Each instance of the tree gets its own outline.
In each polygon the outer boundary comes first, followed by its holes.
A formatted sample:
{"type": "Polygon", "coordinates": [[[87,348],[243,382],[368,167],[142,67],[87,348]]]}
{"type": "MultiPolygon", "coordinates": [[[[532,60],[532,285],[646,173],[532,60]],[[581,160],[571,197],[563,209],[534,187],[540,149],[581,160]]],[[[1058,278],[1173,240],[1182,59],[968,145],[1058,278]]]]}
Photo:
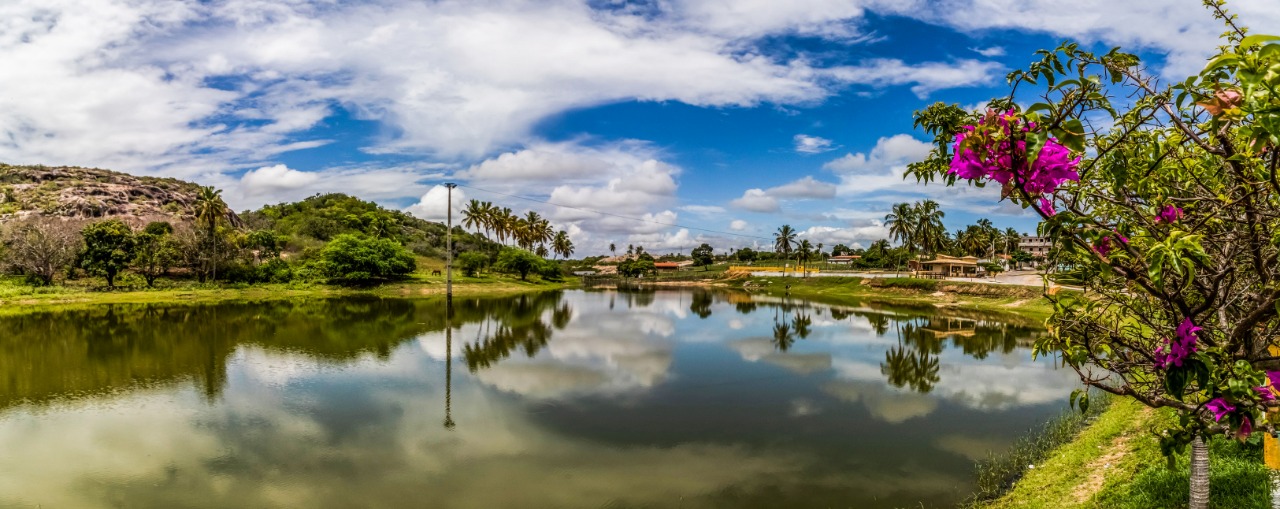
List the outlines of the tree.
{"type": "Polygon", "coordinates": [[[483,269],[488,264],[489,258],[483,254],[475,252],[465,252],[458,255],[456,259],[465,276],[470,277],[475,277],[479,271],[483,269]]]}
{"type": "Polygon", "coordinates": [[[562,256],[567,259],[574,253],[574,246],[571,240],[565,231],[562,230],[557,232],[552,242],[553,250],[557,256],[562,256]]]}
{"type": "MultiPolygon", "coordinates": [[[[137,272],[143,276],[148,287],[153,287],[158,276],[167,272],[179,259],[178,246],[171,233],[164,233],[166,228],[152,228],[149,224],[147,229],[136,235],[133,264],[137,272]]],[[[152,223],[152,225],[159,224],[169,225],[167,223],[152,223]]],[[[169,226],[168,231],[172,232],[172,226],[169,226]]]]}
{"type": "Polygon", "coordinates": [[[1022,264],[1030,262],[1034,259],[1033,255],[1025,251],[1021,250],[1015,250],[1010,256],[1012,261],[1016,263],[1016,266],[1020,268],[1022,264]]]}
{"type": "Polygon", "coordinates": [[[713,263],[713,249],[708,243],[704,243],[690,251],[695,265],[706,267],[713,263]]]}
{"type": "MultiPolygon", "coordinates": [[[[1037,341],[1037,352],[1060,352],[1086,386],[1180,414],[1180,420],[1160,433],[1162,449],[1170,455],[1191,446],[1190,508],[1205,508],[1208,500],[1207,438],[1218,434],[1243,439],[1256,431],[1275,430],[1263,412],[1280,407],[1272,385],[1280,384],[1280,360],[1269,351],[1280,341],[1280,247],[1271,239],[1280,228],[1280,96],[1274,85],[1275,68],[1280,68],[1280,45],[1273,36],[1248,36],[1218,2],[1205,3],[1228,24],[1225,44],[1199,75],[1163,86],[1146,74],[1137,57],[1115,49],[1099,56],[1070,43],[1040,54],[1040,60],[1008,76],[1013,89],[1042,82],[1053,88],[1024,111],[1015,105],[1028,103],[1015,94],[993,100],[989,111],[970,113],[954,105],[936,104],[916,113],[916,124],[935,136],[935,149],[928,159],[909,165],[908,173],[923,181],[999,183],[1006,198],[1041,217],[1041,231],[1056,243],[1049,265],[1052,277],[1068,266],[1088,297],[1066,292],[1054,293],[1050,333],[1037,341]],[[1124,105],[1111,104],[1110,97],[1124,97],[1124,105]]],[[[1073,394],[1072,403],[1087,408],[1088,392],[1073,394]]]]}
{"type": "Polygon", "coordinates": [[[916,205],[914,216],[917,222],[913,230],[913,235],[920,248],[928,254],[936,253],[946,249],[947,241],[946,230],[942,223],[945,214],[935,201],[926,199],[916,205]]]}
{"type": "Polygon", "coordinates": [[[210,186],[203,186],[196,197],[195,214],[198,223],[205,228],[209,241],[207,245],[211,251],[210,256],[212,279],[216,281],[217,277],[217,251],[218,243],[215,238],[217,234],[217,227],[226,215],[227,206],[221,197],[221,190],[217,190],[210,186]]]}
{"type": "Polygon", "coordinates": [[[115,219],[88,224],[81,232],[84,248],[81,259],[82,267],[92,274],[100,274],[104,276],[108,287],[114,287],[115,278],[119,272],[127,268],[133,259],[136,240],[132,231],[123,221],[115,219]]]}
{"type": "Polygon", "coordinates": [[[775,252],[783,256],[784,260],[788,259],[796,243],[796,233],[790,225],[783,225],[774,233],[774,248],[775,252]]]}
{"type": "Polygon", "coordinates": [[[625,277],[637,277],[647,273],[654,273],[656,269],[652,257],[636,257],[638,258],[626,260],[618,265],[617,269],[619,274],[625,277]]]}
{"type": "Polygon", "coordinates": [[[416,270],[416,259],[403,246],[394,240],[353,234],[342,234],[333,238],[321,252],[322,272],[334,282],[361,284],[382,280],[401,279],[416,270]]]}
{"type": "Polygon", "coordinates": [[[750,248],[743,248],[736,251],[735,256],[739,261],[744,262],[750,262],[754,261],[757,257],[757,252],[750,248]]]}
{"type": "Polygon", "coordinates": [[[528,273],[539,270],[544,260],[528,250],[508,247],[501,250],[494,266],[497,270],[508,273],[515,273],[519,274],[522,281],[526,281],[528,273]]]}
{"type": "Polygon", "coordinates": [[[885,225],[889,231],[890,237],[906,247],[909,251],[914,252],[917,239],[915,233],[918,224],[915,207],[907,203],[898,203],[892,206],[892,211],[884,217],[885,225]]]}
{"type": "Polygon", "coordinates": [[[836,256],[849,255],[854,251],[847,246],[841,243],[834,246],[831,251],[831,256],[836,256]]]}
{"type": "Polygon", "coordinates": [[[611,252],[611,256],[617,257],[616,256],[616,246],[612,241],[609,245],[609,251],[611,252]]]}
{"type": "Polygon", "coordinates": [[[26,274],[28,280],[41,285],[50,285],[58,271],[71,265],[76,258],[80,247],[80,238],[73,226],[65,221],[52,219],[30,219],[10,223],[0,241],[0,245],[6,248],[5,257],[9,264],[19,269],[26,274]]]}
{"type": "Polygon", "coordinates": [[[809,240],[805,239],[800,242],[796,251],[797,259],[798,263],[804,266],[803,276],[807,278],[808,270],[808,262],[814,257],[814,249],[809,240]]]}

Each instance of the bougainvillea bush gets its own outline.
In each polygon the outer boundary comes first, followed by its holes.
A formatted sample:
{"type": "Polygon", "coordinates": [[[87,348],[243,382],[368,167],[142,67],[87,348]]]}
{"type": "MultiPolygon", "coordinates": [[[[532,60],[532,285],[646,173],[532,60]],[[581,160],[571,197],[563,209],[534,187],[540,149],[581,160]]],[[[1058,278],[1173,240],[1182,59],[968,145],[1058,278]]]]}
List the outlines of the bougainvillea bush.
{"type": "MultiPolygon", "coordinates": [[[[1050,278],[1083,288],[1084,292],[1060,292],[1047,296],[1055,303],[1048,336],[1037,344],[1037,354],[1055,353],[1090,387],[1181,413],[1181,424],[1161,432],[1166,452],[1179,451],[1197,439],[1220,434],[1243,440],[1276,429],[1265,411],[1279,406],[1271,385],[1280,382],[1280,364],[1270,350],[1280,333],[1280,153],[1280,37],[1248,34],[1219,2],[1209,1],[1210,11],[1228,24],[1222,46],[1201,73],[1178,82],[1162,82],[1133,55],[1116,50],[1097,55],[1071,43],[1039,52],[1036,63],[1009,75],[1010,95],[992,100],[985,111],[970,112],[953,105],[935,104],[916,113],[916,124],[934,136],[935,150],[928,159],[911,165],[908,174],[922,181],[1000,187],[1002,197],[1039,215],[1041,233],[1054,239],[1050,278]]],[[[1088,406],[1086,392],[1073,395],[1073,403],[1088,406]]]]}

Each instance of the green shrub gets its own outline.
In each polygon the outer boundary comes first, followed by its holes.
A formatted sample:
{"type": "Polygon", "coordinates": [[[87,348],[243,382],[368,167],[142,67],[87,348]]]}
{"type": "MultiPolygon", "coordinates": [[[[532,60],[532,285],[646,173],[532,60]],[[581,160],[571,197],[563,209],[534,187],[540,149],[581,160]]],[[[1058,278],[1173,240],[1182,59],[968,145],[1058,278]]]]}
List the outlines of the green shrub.
{"type": "Polygon", "coordinates": [[[494,265],[497,270],[508,273],[514,273],[519,274],[522,281],[527,279],[527,275],[532,272],[539,270],[545,261],[533,253],[526,250],[509,247],[504,247],[499,254],[497,261],[494,265]]]}
{"type": "Polygon", "coordinates": [[[342,234],[335,237],[321,252],[322,272],[333,282],[364,283],[380,280],[398,279],[406,276],[416,270],[416,262],[412,254],[394,240],[383,238],[373,238],[351,234],[342,234]]]}
{"type": "Polygon", "coordinates": [[[465,252],[458,255],[459,256],[455,259],[466,277],[475,277],[478,272],[488,265],[489,261],[489,257],[481,253],[473,252],[465,252]]]}

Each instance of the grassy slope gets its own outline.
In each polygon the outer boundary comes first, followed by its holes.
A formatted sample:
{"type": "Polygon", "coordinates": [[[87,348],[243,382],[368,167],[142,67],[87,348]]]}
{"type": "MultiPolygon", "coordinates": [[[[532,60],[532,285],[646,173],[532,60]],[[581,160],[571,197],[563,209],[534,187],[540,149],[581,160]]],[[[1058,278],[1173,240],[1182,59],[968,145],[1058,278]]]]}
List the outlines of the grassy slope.
{"type": "MultiPolygon", "coordinates": [[[[1052,452],[1048,460],[1032,469],[1006,495],[995,501],[979,506],[990,509],[1033,508],[1090,508],[1145,509],[1185,507],[1187,502],[1189,465],[1186,454],[1179,456],[1173,470],[1169,469],[1152,430],[1173,424],[1176,418],[1171,412],[1150,410],[1131,400],[1118,400],[1073,441],[1052,452]]],[[[1261,454],[1257,447],[1219,438],[1211,444],[1211,508],[1270,508],[1269,471],[1261,462],[1261,454]]]]}

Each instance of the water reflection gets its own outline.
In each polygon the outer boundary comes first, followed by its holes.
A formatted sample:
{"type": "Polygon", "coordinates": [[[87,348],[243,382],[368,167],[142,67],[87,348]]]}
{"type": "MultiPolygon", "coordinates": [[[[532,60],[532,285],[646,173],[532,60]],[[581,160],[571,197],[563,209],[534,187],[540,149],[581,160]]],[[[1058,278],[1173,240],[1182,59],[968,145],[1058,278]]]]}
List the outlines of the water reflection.
{"type": "Polygon", "coordinates": [[[440,300],[351,299],[194,306],[109,306],[75,311],[0,317],[0,471],[0,506],[317,506],[557,507],[644,506],[720,507],[945,506],[965,495],[971,457],[1056,412],[1071,386],[1071,375],[1027,358],[1034,329],[970,316],[943,316],[912,310],[822,306],[802,301],[703,291],[648,291],[537,294],[500,300],[458,299],[449,313],[440,300]]]}

